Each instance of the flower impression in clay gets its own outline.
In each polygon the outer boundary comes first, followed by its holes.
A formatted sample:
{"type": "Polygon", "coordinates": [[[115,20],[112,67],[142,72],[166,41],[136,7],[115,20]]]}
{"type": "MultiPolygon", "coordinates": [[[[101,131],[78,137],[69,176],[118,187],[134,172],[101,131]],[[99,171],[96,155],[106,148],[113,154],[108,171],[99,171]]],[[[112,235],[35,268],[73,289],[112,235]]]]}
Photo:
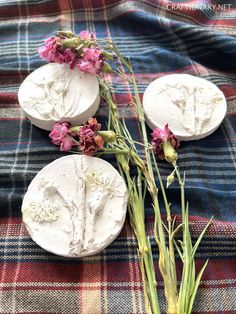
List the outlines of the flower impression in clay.
{"type": "Polygon", "coordinates": [[[177,135],[180,140],[196,140],[209,135],[218,128],[225,116],[227,107],[226,100],[221,90],[211,82],[204,79],[187,74],[172,74],[164,76],[153,81],[146,89],[143,98],[143,106],[147,123],[153,130],[155,127],[162,128],[167,122],[173,133],[177,135]]]}
{"type": "Polygon", "coordinates": [[[62,256],[73,257],[80,257],[94,254],[100,251],[110,244],[120,232],[125,220],[127,205],[127,191],[125,183],[114,167],[104,160],[94,157],[73,154],[56,160],[41,170],[32,181],[24,198],[22,206],[23,219],[32,238],[37,244],[48,251],[62,256]]]}
{"type": "Polygon", "coordinates": [[[18,95],[19,103],[23,110],[34,125],[46,130],[50,130],[53,126],[55,122],[62,121],[68,121],[73,125],[82,123],[95,114],[98,108],[100,99],[99,90],[99,85],[96,76],[88,73],[83,73],[76,69],[70,69],[68,64],[49,63],[39,68],[33,72],[25,79],[20,87],[18,95]]]}

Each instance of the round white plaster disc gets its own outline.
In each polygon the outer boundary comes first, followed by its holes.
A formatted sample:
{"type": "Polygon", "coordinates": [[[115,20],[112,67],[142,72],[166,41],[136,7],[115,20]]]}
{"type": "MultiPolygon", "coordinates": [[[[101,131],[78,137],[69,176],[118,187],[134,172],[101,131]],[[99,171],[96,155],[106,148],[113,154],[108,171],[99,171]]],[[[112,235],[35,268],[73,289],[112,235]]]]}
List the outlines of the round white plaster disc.
{"type": "Polygon", "coordinates": [[[218,128],[225,116],[227,108],[226,100],[221,90],[214,84],[202,78],[186,74],[171,74],[154,80],[147,88],[144,93],[143,100],[143,106],[147,124],[153,129],[157,127],[162,128],[168,123],[168,125],[172,132],[181,140],[196,140],[208,136],[218,128]]]}
{"type": "Polygon", "coordinates": [[[23,220],[32,239],[40,246],[46,250],[55,254],[68,257],[79,257],[92,255],[102,250],[106,247],[115,239],[122,229],[125,219],[127,207],[127,189],[124,181],[115,168],[107,162],[99,158],[73,154],[68,156],[57,159],[42,169],[31,182],[24,197],[22,205],[23,220]]]}
{"type": "Polygon", "coordinates": [[[40,128],[47,130],[51,130],[55,122],[69,122],[73,125],[79,125],[86,121],[95,114],[98,108],[100,99],[99,92],[99,86],[98,81],[95,75],[82,73],[75,67],[72,71],[67,64],[49,63],[32,72],[22,83],[19,90],[18,95],[19,104],[33,124],[40,128]]]}

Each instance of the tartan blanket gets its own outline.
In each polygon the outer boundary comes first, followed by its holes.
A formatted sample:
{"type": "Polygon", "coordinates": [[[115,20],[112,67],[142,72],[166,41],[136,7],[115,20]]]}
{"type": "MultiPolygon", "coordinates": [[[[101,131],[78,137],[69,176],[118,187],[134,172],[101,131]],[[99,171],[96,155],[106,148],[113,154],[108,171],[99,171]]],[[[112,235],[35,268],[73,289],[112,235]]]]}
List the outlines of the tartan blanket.
{"type": "MultiPolygon", "coordinates": [[[[45,38],[55,34],[56,30],[71,30],[77,33],[84,29],[92,31],[100,38],[111,37],[124,56],[129,56],[133,63],[141,95],[149,83],[156,78],[171,73],[187,73],[208,79],[217,85],[225,94],[228,108],[226,117],[220,127],[211,135],[201,140],[181,143],[179,151],[179,164],[182,171],[186,171],[187,182],[186,197],[189,201],[192,236],[196,239],[209,218],[214,215],[214,220],[197,253],[197,267],[201,267],[204,261],[209,258],[209,263],[203,277],[194,307],[194,313],[236,313],[236,133],[236,9],[232,1],[194,0],[144,0],[140,1],[108,0],[0,0],[0,189],[0,313],[40,313],[90,314],[109,313],[118,314],[145,313],[141,276],[138,262],[136,241],[128,217],[120,235],[107,249],[94,256],[77,259],[62,258],[46,252],[33,242],[23,225],[20,211],[22,199],[30,182],[41,168],[63,155],[49,140],[48,133],[32,125],[24,116],[19,107],[17,93],[20,85],[27,75],[45,63],[38,56],[37,49],[45,38]]],[[[110,77],[116,99],[128,125],[136,137],[140,137],[135,116],[127,108],[132,90],[114,77],[110,77]]],[[[154,258],[157,264],[158,253],[153,236],[153,215],[151,204],[146,205],[146,224],[153,250],[154,258]]],[[[173,184],[167,192],[173,205],[173,212],[178,215],[180,211],[178,184],[173,184]]],[[[157,286],[161,309],[165,313],[163,283],[160,275],[157,271],[157,286]]],[[[102,102],[96,117],[105,124],[107,114],[107,106],[102,102]]],[[[164,179],[170,172],[170,166],[164,162],[159,162],[160,170],[164,179]]],[[[106,159],[115,166],[114,158],[106,159]]]]}

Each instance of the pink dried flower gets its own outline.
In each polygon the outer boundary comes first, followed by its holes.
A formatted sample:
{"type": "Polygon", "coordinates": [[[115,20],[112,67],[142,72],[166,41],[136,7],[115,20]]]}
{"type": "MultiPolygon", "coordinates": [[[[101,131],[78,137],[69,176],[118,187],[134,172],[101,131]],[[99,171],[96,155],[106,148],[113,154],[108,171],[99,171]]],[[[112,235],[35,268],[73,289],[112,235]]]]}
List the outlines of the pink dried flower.
{"type": "Polygon", "coordinates": [[[79,142],[80,149],[84,154],[92,156],[104,146],[104,142],[103,138],[99,135],[97,133],[102,125],[98,124],[96,119],[91,118],[88,120],[88,124],[86,124],[79,129],[78,133],[79,137],[80,137],[79,142]]]}
{"type": "Polygon", "coordinates": [[[73,138],[69,135],[67,134],[64,139],[61,143],[60,148],[61,151],[69,151],[73,148],[72,147],[74,144],[73,138]]]}
{"type": "Polygon", "coordinates": [[[80,71],[87,73],[96,74],[97,72],[95,68],[94,69],[94,64],[92,62],[86,61],[87,62],[81,61],[82,62],[78,63],[78,67],[80,71]]]}
{"type": "Polygon", "coordinates": [[[44,42],[45,45],[41,47],[39,47],[38,51],[41,58],[45,60],[47,60],[47,62],[52,62],[63,63],[64,61],[64,56],[63,51],[61,47],[58,43],[58,41],[61,39],[58,37],[48,37],[44,42]]]}
{"type": "Polygon", "coordinates": [[[71,150],[72,146],[74,145],[73,134],[70,130],[70,124],[65,122],[63,123],[59,123],[59,122],[55,124],[49,135],[49,136],[51,139],[53,144],[58,145],[60,145],[60,150],[63,151],[67,151],[71,150]]]}
{"type": "Polygon", "coordinates": [[[83,59],[87,61],[91,61],[95,62],[100,60],[101,58],[102,50],[100,48],[96,47],[94,48],[83,48],[83,59]]]}
{"type": "Polygon", "coordinates": [[[102,136],[98,135],[96,135],[94,139],[95,142],[98,148],[99,151],[101,148],[103,148],[104,144],[104,140],[102,136]]]}
{"type": "Polygon", "coordinates": [[[108,64],[104,63],[105,56],[106,54],[106,58],[111,59],[112,55],[105,51],[105,52],[97,45],[96,38],[95,34],[91,32],[85,31],[80,31],[79,38],[75,36],[71,38],[67,38],[61,34],[59,36],[51,37],[47,38],[44,42],[44,46],[40,47],[38,50],[40,57],[48,62],[55,62],[60,64],[65,63],[69,64],[70,68],[73,69],[76,65],[79,70],[85,73],[90,73],[96,75],[102,71],[107,72],[111,70],[111,68],[108,64]]]}
{"type": "Polygon", "coordinates": [[[83,72],[94,74],[96,74],[100,72],[104,63],[103,59],[104,59],[101,48],[96,47],[94,48],[83,48],[83,52],[82,57],[79,63],[78,64],[78,68],[83,72]]]}
{"type": "Polygon", "coordinates": [[[96,38],[94,33],[86,31],[85,29],[83,32],[82,30],[79,34],[79,37],[82,39],[89,39],[96,38]]]}
{"type": "Polygon", "coordinates": [[[97,122],[97,119],[95,118],[89,118],[88,120],[88,124],[91,129],[95,132],[98,132],[100,130],[101,126],[101,124],[97,122]]]}
{"type": "Polygon", "coordinates": [[[64,62],[70,65],[70,69],[73,69],[75,66],[77,62],[77,57],[75,53],[69,48],[68,48],[66,49],[65,49],[63,53],[64,55],[64,62]]]}
{"type": "Polygon", "coordinates": [[[154,152],[158,157],[158,158],[162,160],[166,159],[168,162],[172,163],[176,161],[178,156],[175,150],[179,147],[179,142],[178,138],[174,135],[168,127],[167,123],[164,128],[165,129],[159,128],[155,128],[152,134],[151,133],[152,139],[151,143],[154,151],[154,152]]]}

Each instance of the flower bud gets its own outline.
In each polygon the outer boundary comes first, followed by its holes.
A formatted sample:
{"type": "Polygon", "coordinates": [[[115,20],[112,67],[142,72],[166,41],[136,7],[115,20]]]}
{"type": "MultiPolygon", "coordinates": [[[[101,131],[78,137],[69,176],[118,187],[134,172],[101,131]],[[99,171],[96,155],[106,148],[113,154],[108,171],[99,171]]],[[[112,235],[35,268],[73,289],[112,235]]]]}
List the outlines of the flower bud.
{"type": "Polygon", "coordinates": [[[98,131],[98,134],[103,138],[106,143],[110,143],[115,141],[116,137],[116,133],[115,132],[110,130],[111,131],[98,131]]]}
{"type": "Polygon", "coordinates": [[[164,156],[166,160],[167,161],[172,164],[176,163],[178,156],[177,152],[175,150],[169,141],[168,140],[164,142],[163,141],[163,146],[164,156]]]}
{"type": "Polygon", "coordinates": [[[173,171],[167,178],[167,188],[174,182],[175,178],[174,173],[175,175],[175,171],[173,171]]]}
{"type": "Polygon", "coordinates": [[[62,44],[64,48],[75,48],[80,44],[80,40],[77,36],[77,39],[75,36],[74,38],[70,38],[68,39],[62,40],[62,44]]]}
{"type": "Polygon", "coordinates": [[[59,36],[63,36],[69,38],[76,36],[75,35],[73,32],[69,31],[58,31],[57,34],[59,36]]]}
{"type": "Polygon", "coordinates": [[[77,134],[79,130],[81,127],[82,126],[72,126],[74,127],[70,127],[70,131],[75,134],[77,134]]]}
{"type": "Polygon", "coordinates": [[[103,50],[103,55],[105,58],[105,59],[109,60],[113,60],[113,55],[109,52],[105,50],[103,50]]]}
{"type": "Polygon", "coordinates": [[[108,63],[104,63],[104,64],[102,68],[102,72],[103,72],[107,73],[112,72],[112,68],[108,63]]]}

